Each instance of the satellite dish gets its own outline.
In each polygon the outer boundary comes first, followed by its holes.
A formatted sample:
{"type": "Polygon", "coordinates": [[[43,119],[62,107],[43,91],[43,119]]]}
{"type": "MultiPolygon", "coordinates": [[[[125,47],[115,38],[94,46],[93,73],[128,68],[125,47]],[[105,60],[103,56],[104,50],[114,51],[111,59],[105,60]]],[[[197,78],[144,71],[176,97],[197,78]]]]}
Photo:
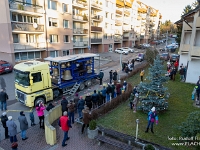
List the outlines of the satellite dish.
{"type": "Polygon", "coordinates": [[[36,28],[34,29],[38,28],[38,24],[37,23],[33,23],[33,28],[36,28]]]}

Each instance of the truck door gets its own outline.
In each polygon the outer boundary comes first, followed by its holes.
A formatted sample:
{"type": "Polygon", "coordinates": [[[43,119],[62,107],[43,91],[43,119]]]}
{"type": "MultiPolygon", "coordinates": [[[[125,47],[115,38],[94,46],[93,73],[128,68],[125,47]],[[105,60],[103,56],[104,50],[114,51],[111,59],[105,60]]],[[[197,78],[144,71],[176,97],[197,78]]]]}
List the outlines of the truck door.
{"type": "Polygon", "coordinates": [[[44,89],[44,85],[43,84],[41,72],[36,72],[38,73],[32,73],[31,75],[33,78],[33,85],[31,86],[32,88],[32,92],[34,92],[39,91],[44,89]]]}

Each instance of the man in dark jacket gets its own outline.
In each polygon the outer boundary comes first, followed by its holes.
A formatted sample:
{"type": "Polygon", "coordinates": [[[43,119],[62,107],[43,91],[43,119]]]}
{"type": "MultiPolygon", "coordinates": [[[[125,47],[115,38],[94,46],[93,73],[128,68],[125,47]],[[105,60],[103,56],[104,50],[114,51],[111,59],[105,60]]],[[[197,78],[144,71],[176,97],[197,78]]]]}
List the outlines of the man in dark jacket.
{"type": "Polygon", "coordinates": [[[77,112],[77,105],[79,100],[78,93],[76,93],[74,99],[75,106],[74,111],[76,114],[77,112]]]}
{"type": "Polygon", "coordinates": [[[109,83],[106,89],[106,100],[109,101],[112,93],[112,89],[110,85],[109,83]]]}
{"type": "Polygon", "coordinates": [[[6,112],[3,112],[1,117],[1,121],[4,129],[5,129],[5,137],[6,139],[9,138],[8,133],[8,127],[6,126],[6,122],[8,119],[6,112]]]}
{"type": "Polygon", "coordinates": [[[104,76],[104,74],[102,70],[100,70],[100,72],[98,76],[99,76],[100,84],[101,85],[102,85],[102,81],[104,76]]]}
{"type": "Polygon", "coordinates": [[[61,102],[62,110],[62,115],[63,113],[63,112],[69,110],[67,108],[68,102],[64,96],[61,102]]]}
{"type": "Polygon", "coordinates": [[[46,109],[48,111],[52,110],[51,109],[55,107],[52,103],[49,103],[49,104],[46,109]]]}
{"type": "Polygon", "coordinates": [[[101,90],[103,101],[102,103],[105,103],[106,101],[106,89],[104,85],[102,90],[101,90]]]}
{"type": "Polygon", "coordinates": [[[112,69],[109,73],[110,75],[110,85],[112,83],[113,75],[112,69]]]}
{"type": "Polygon", "coordinates": [[[82,110],[83,110],[85,105],[85,101],[83,99],[81,95],[80,97],[80,101],[79,99],[77,107],[79,115],[79,119],[82,119],[83,117],[82,110]]]}
{"type": "Polygon", "coordinates": [[[20,124],[21,136],[22,140],[24,140],[28,139],[26,136],[26,131],[28,128],[28,124],[27,120],[23,111],[22,112],[21,110],[20,115],[18,118],[20,124]]]}
{"type": "Polygon", "coordinates": [[[85,102],[87,106],[89,109],[90,111],[92,107],[92,96],[88,93],[86,97],[85,98],[85,102]]]}
{"type": "Polygon", "coordinates": [[[200,100],[199,98],[200,96],[200,81],[199,81],[196,86],[196,90],[197,100],[200,100]]]}
{"type": "Polygon", "coordinates": [[[116,69],[115,72],[113,74],[113,79],[116,84],[117,78],[117,74],[118,76],[116,69]]]}
{"type": "Polygon", "coordinates": [[[7,102],[6,101],[8,100],[8,96],[6,92],[5,93],[3,89],[0,89],[0,107],[2,112],[4,108],[5,112],[7,109],[7,102]]]}
{"type": "Polygon", "coordinates": [[[97,95],[96,90],[94,90],[94,92],[92,96],[93,108],[93,109],[97,107],[98,99],[98,93],[97,95]]]}

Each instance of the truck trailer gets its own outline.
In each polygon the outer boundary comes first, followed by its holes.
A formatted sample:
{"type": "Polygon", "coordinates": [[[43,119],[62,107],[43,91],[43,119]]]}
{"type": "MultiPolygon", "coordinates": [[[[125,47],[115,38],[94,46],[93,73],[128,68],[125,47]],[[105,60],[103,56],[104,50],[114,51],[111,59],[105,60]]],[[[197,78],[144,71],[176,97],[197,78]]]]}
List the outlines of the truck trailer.
{"type": "Polygon", "coordinates": [[[79,54],[60,57],[48,57],[43,60],[48,62],[34,61],[29,61],[20,63],[14,66],[15,78],[15,91],[16,99],[20,102],[29,107],[34,107],[37,103],[41,102],[46,103],[57,98],[58,97],[63,94],[69,95],[73,95],[77,90],[84,90],[85,87],[89,87],[96,82],[98,76],[95,72],[94,65],[94,57],[99,57],[99,54],[87,53],[79,54]]]}

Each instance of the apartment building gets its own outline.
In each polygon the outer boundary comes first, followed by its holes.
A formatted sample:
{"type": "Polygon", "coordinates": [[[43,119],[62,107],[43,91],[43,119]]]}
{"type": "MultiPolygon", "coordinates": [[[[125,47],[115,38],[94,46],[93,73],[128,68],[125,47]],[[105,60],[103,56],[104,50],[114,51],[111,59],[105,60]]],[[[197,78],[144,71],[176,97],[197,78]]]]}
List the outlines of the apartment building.
{"type": "Polygon", "coordinates": [[[200,62],[200,18],[199,14],[200,6],[181,17],[183,18],[175,23],[178,25],[181,25],[182,27],[182,33],[179,51],[180,56],[179,65],[184,64],[182,65],[187,66],[186,82],[191,83],[197,83],[198,78],[199,80],[200,72],[200,68],[199,70],[200,62]]]}
{"type": "Polygon", "coordinates": [[[0,59],[6,60],[14,64],[22,61],[31,60],[42,60],[46,57],[55,57],[88,52],[97,53],[113,51],[117,48],[124,47],[132,47],[136,44],[145,43],[156,33],[156,27],[158,27],[159,17],[159,11],[156,10],[148,6],[137,0],[66,0],[21,0],[15,1],[1,0],[0,3],[2,15],[3,18],[0,21],[0,59]],[[147,28],[147,21],[150,21],[150,17],[153,17],[155,21],[151,21],[154,26],[149,24],[147,28]]]}

